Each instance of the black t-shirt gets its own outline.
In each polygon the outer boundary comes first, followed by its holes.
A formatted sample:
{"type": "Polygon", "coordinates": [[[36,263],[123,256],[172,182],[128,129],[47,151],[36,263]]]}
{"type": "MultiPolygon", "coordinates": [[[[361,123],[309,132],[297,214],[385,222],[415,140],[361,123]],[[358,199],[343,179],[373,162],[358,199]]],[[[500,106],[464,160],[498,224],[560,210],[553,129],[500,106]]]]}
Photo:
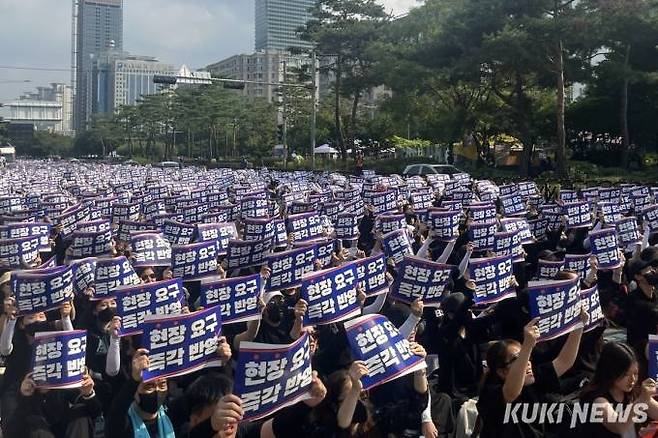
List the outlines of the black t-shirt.
{"type": "Polygon", "coordinates": [[[254,342],[273,344],[281,344],[286,345],[295,341],[291,338],[290,333],[292,326],[285,318],[278,326],[274,326],[269,323],[263,318],[261,320],[259,329],[254,339],[254,342]]]}
{"type": "Polygon", "coordinates": [[[649,299],[639,287],[629,294],[628,298],[627,313],[627,340],[628,344],[635,347],[641,343],[646,341],[649,334],[656,332],[656,320],[655,315],[658,310],[658,294],[653,293],[649,299]]]}
{"type": "MultiPolygon", "coordinates": [[[[486,383],[481,391],[477,406],[478,412],[482,422],[481,438],[490,438],[541,437],[545,436],[544,424],[526,423],[521,421],[521,413],[518,414],[518,423],[511,421],[504,423],[505,414],[507,405],[503,393],[503,382],[486,383]]],[[[532,365],[535,382],[531,385],[524,386],[520,395],[511,404],[544,402],[546,394],[558,391],[560,383],[552,363],[532,365]]]]}
{"type": "MultiPolygon", "coordinates": [[[[577,430],[578,436],[586,437],[607,438],[615,438],[622,437],[622,435],[609,431],[602,423],[585,422],[578,425],[577,430]]],[[[627,407],[630,402],[630,399],[625,400],[622,404],[616,401],[608,391],[595,391],[584,393],[580,398],[580,403],[587,404],[593,403],[595,399],[601,397],[607,400],[617,412],[626,412],[627,407]]]]}

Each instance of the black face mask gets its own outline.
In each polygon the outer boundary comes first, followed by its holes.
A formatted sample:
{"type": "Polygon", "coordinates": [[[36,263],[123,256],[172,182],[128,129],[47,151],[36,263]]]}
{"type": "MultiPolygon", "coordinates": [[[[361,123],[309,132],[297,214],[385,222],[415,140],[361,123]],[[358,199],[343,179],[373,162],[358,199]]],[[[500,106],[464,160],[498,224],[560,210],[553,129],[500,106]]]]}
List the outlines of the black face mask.
{"type": "Polygon", "coordinates": [[[40,332],[50,331],[51,329],[50,323],[46,321],[42,321],[44,322],[34,322],[25,326],[24,331],[34,337],[35,333],[40,332]]]}
{"type": "Polygon", "coordinates": [[[160,397],[158,391],[154,391],[146,394],[139,394],[139,398],[138,407],[145,413],[153,415],[157,413],[160,407],[164,402],[163,398],[160,397]]]}
{"type": "Polygon", "coordinates": [[[108,307],[98,313],[98,319],[99,319],[101,323],[106,324],[110,322],[116,314],[116,308],[114,307],[108,307]]]}
{"type": "Polygon", "coordinates": [[[282,305],[274,304],[275,305],[268,306],[268,319],[273,323],[279,323],[283,319],[285,310],[283,303],[282,305]]]}
{"type": "Polygon", "coordinates": [[[646,281],[649,285],[655,286],[658,285],[658,274],[654,273],[647,273],[649,274],[645,274],[644,277],[646,281]]]}

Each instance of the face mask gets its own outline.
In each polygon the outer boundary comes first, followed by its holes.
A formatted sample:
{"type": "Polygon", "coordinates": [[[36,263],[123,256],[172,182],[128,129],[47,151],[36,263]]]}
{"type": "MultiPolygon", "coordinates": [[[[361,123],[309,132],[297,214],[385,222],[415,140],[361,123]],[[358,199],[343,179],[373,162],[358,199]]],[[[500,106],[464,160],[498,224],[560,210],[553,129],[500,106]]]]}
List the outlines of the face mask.
{"type": "Polygon", "coordinates": [[[648,284],[653,286],[658,285],[658,274],[654,273],[647,273],[649,274],[645,274],[644,277],[648,284]]]}
{"type": "Polygon", "coordinates": [[[268,318],[271,322],[275,323],[279,323],[283,318],[284,314],[284,310],[283,305],[273,305],[269,307],[268,312],[268,318]]]}
{"type": "Polygon", "coordinates": [[[25,332],[33,336],[34,336],[35,333],[40,332],[49,331],[50,329],[50,324],[46,321],[41,322],[37,321],[32,323],[25,326],[25,332]]]}
{"type": "Polygon", "coordinates": [[[153,392],[145,394],[139,394],[139,400],[138,405],[141,411],[148,414],[156,414],[161,406],[164,402],[159,396],[159,394],[157,391],[153,391],[153,392]]]}
{"type": "Polygon", "coordinates": [[[116,308],[112,307],[108,307],[98,313],[98,319],[102,322],[100,323],[106,324],[110,322],[116,314],[116,308]]]}

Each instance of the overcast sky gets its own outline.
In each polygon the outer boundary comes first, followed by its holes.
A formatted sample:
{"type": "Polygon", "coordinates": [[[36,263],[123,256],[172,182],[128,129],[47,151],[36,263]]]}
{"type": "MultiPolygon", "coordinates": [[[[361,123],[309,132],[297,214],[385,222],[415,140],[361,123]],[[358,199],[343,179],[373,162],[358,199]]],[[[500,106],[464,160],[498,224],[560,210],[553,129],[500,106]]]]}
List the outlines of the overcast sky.
{"type": "MultiPolygon", "coordinates": [[[[193,68],[202,67],[235,54],[254,51],[254,0],[124,0],[124,49],[135,54],[157,56],[160,60],[178,65],[185,64],[193,68]]],[[[0,0],[0,66],[38,67],[68,69],[71,61],[71,0],[0,0]]],[[[7,102],[15,99],[24,92],[52,82],[70,82],[70,71],[25,71],[0,68],[0,102],[7,102]],[[31,83],[5,83],[9,81],[30,79],[31,83]]],[[[419,0],[378,0],[387,10],[396,14],[404,13],[417,4],[419,0]]]]}

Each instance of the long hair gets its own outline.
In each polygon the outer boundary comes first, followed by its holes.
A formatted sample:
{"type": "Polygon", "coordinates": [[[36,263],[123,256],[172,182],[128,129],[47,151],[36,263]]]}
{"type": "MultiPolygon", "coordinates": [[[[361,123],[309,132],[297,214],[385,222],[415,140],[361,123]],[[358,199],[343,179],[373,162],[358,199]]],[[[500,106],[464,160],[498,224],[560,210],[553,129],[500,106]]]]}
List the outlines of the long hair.
{"type": "Polygon", "coordinates": [[[521,347],[521,345],[518,341],[511,339],[506,339],[497,341],[490,345],[486,355],[487,371],[483,375],[482,387],[483,386],[490,384],[502,383],[503,381],[498,374],[497,371],[506,367],[507,354],[510,346],[516,346],[521,347]]]}
{"type": "Polygon", "coordinates": [[[637,363],[637,359],[633,349],[624,343],[616,342],[606,342],[603,347],[597,363],[594,375],[588,386],[584,389],[582,394],[586,394],[594,392],[608,392],[613,386],[616,381],[623,376],[634,363],[637,363]]]}

